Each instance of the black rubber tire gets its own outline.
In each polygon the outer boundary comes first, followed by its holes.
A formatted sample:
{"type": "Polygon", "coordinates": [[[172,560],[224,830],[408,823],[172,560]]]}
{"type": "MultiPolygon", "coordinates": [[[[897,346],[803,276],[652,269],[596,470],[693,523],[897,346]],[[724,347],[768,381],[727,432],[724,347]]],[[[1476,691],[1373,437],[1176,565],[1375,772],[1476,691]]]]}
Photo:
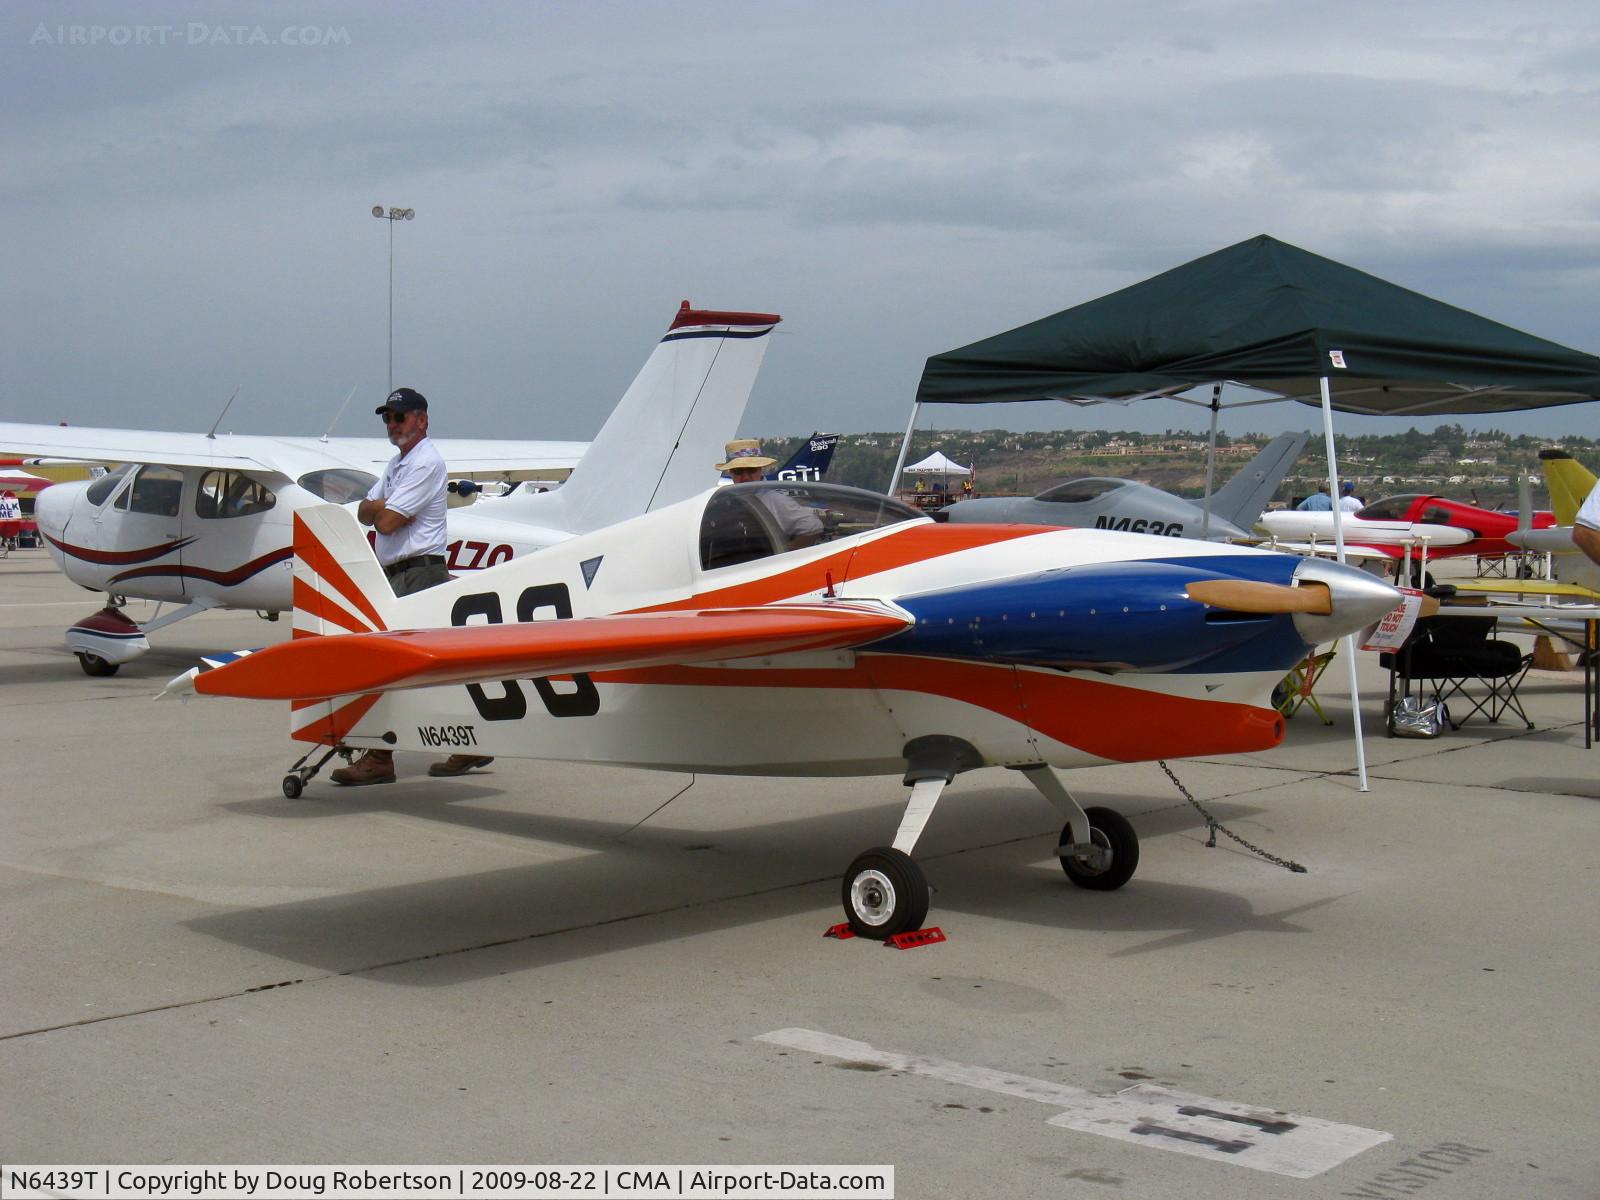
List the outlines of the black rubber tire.
{"type": "Polygon", "coordinates": [[[285,797],[292,800],[300,797],[304,788],[304,783],[298,774],[287,774],[282,781],[282,791],[285,797]]]}
{"type": "Polygon", "coordinates": [[[930,891],[922,870],[907,854],[889,847],[877,847],[864,852],[852,862],[843,879],[841,896],[848,923],[856,936],[882,941],[896,934],[922,928],[929,908],[930,891]]]}
{"type": "Polygon", "coordinates": [[[116,674],[121,664],[114,664],[97,655],[80,652],[76,655],[85,674],[92,677],[108,677],[116,674]]]}
{"type": "MultiPolygon", "coordinates": [[[[1090,868],[1076,858],[1065,856],[1059,860],[1066,875],[1077,886],[1085,889],[1107,891],[1119,889],[1133,876],[1139,862],[1139,845],[1137,835],[1125,817],[1113,810],[1103,807],[1093,807],[1085,810],[1090,823],[1091,838],[1096,844],[1109,848],[1112,856],[1110,864],[1102,869],[1090,868]]],[[[1062,845],[1073,841],[1070,824],[1063,831],[1061,837],[1062,845]]]]}

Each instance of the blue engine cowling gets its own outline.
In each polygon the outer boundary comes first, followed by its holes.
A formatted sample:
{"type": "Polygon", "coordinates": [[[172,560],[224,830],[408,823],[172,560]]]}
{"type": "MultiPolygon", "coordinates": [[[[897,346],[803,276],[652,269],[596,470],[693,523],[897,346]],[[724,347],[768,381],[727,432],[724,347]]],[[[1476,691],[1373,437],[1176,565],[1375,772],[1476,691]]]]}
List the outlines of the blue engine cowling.
{"type": "Polygon", "coordinates": [[[1185,588],[1199,580],[1232,579],[1288,585],[1301,561],[1288,555],[1249,555],[1089,564],[898,598],[898,603],[915,618],[915,626],[871,647],[875,651],[1075,669],[1158,672],[1285,670],[1306,653],[1307,643],[1290,614],[1249,614],[1208,607],[1187,597],[1185,588]]]}

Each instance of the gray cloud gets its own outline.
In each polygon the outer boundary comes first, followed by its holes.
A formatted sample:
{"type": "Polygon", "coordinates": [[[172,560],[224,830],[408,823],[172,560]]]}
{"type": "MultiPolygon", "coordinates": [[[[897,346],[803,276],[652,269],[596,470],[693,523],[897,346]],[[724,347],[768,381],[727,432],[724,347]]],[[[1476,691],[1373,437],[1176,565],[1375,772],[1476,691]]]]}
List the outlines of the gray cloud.
{"type": "MultiPolygon", "coordinates": [[[[388,229],[366,215],[371,203],[412,205],[418,220],[396,231],[396,370],[460,400],[462,432],[590,434],[681,300],[785,313],[746,425],[756,432],[901,426],[924,357],[1101,294],[1262,231],[1563,342],[1590,344],[1600,270],[1600,164],[1591,127],[1600,29],[1588,5],[1542,0],[1513,12],[1484,0],[1396,7],[1363,0],[1330,13],[1280,3],[1200,0],[1105,6],[898,0],[711,8],[618,1],[567,5],[215,5],[13,5],[0,12],[0,80],[9,120],[1,131],[0,219],[5,220],[7,416],[126,424],[130,388],[146,425],[204,427],[235,383],[264,402],[242,410],[239,428],[317,428],[350,386],[384,387],[388,229]],[[304,24],[347,31],[345,45],[122,47],[37,44],[37,26],[190,25],[283,27],[304,24]]],[[[1017,421],[1066,420],[1036,407],[1017,421]]]]}

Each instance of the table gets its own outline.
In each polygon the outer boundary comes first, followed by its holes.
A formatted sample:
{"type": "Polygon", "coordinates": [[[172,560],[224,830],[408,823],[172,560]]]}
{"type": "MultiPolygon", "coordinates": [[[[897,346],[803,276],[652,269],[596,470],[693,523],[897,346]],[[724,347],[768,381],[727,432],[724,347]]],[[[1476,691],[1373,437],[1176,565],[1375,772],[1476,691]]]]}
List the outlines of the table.
{"type": "Polygon", "coordinates": [[[1584,712],[1585,748],[1591,748],[1594,743],[1596,701],[1594,655],[1597,645],[1597,627],[1600,623],[1600,604],[1527,604],[1504,601],[1492,602],[1479,604],[1444,603],[1439,607],[1436,617],[1494,617],[1497,622],[1512,619],[1536,631],[1568,637],[1553,627],[1555,622],[1577,622],[1583,626],[1584,712]]]}

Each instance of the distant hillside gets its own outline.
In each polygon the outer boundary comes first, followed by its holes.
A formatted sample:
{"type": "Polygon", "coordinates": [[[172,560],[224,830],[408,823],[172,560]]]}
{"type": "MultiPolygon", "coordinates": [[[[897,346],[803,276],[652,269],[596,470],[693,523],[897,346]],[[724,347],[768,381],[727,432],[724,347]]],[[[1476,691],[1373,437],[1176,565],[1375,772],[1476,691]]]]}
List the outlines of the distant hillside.
{"type": "MultiPolygon", "coordinates": [[[[1205,435],[1187,432],[1070,431],[1019,433],[1004,430],[915,432],[907,461],[915,461],[937,450],[976,470],[975,486],[979,494],[1032,494],[1064,479],[1090,475],[1132,477],[1184,496],[1201,496],[1205,477],[1205,435]]],[[[1469,433],[1457,425],[1426,433],[1413,429],[1388,435],[1335,436],[1341,476],[1353,480],[1364,499],[1411,492],[1436,492],[1490,507],[1516,507],[1518,475],[1533,476],[1535,504],[1546,505],[1537,451],[1554,443],[1532,435],[1509,435],[1496,431],[1469,433]]],[[[838,482],[882,491],[887,486],[901,436],[897,431],[843,435],[828,477],[838,482]]],[[[1315,436],[1275,497],[1280,503],[1309,493],[1326,473],[1320,438],[1315,436]]],[[[1272,434],[1219,435],[1216,482],[1220,487],[1272,434]]],[[[1591,469],[1600,470],[1600,440],[1564,437],[1559,444],[1591,469]]],[[[805,439],[799,436],[763,438],[765,450],[782,461],[805,439]]]]}

